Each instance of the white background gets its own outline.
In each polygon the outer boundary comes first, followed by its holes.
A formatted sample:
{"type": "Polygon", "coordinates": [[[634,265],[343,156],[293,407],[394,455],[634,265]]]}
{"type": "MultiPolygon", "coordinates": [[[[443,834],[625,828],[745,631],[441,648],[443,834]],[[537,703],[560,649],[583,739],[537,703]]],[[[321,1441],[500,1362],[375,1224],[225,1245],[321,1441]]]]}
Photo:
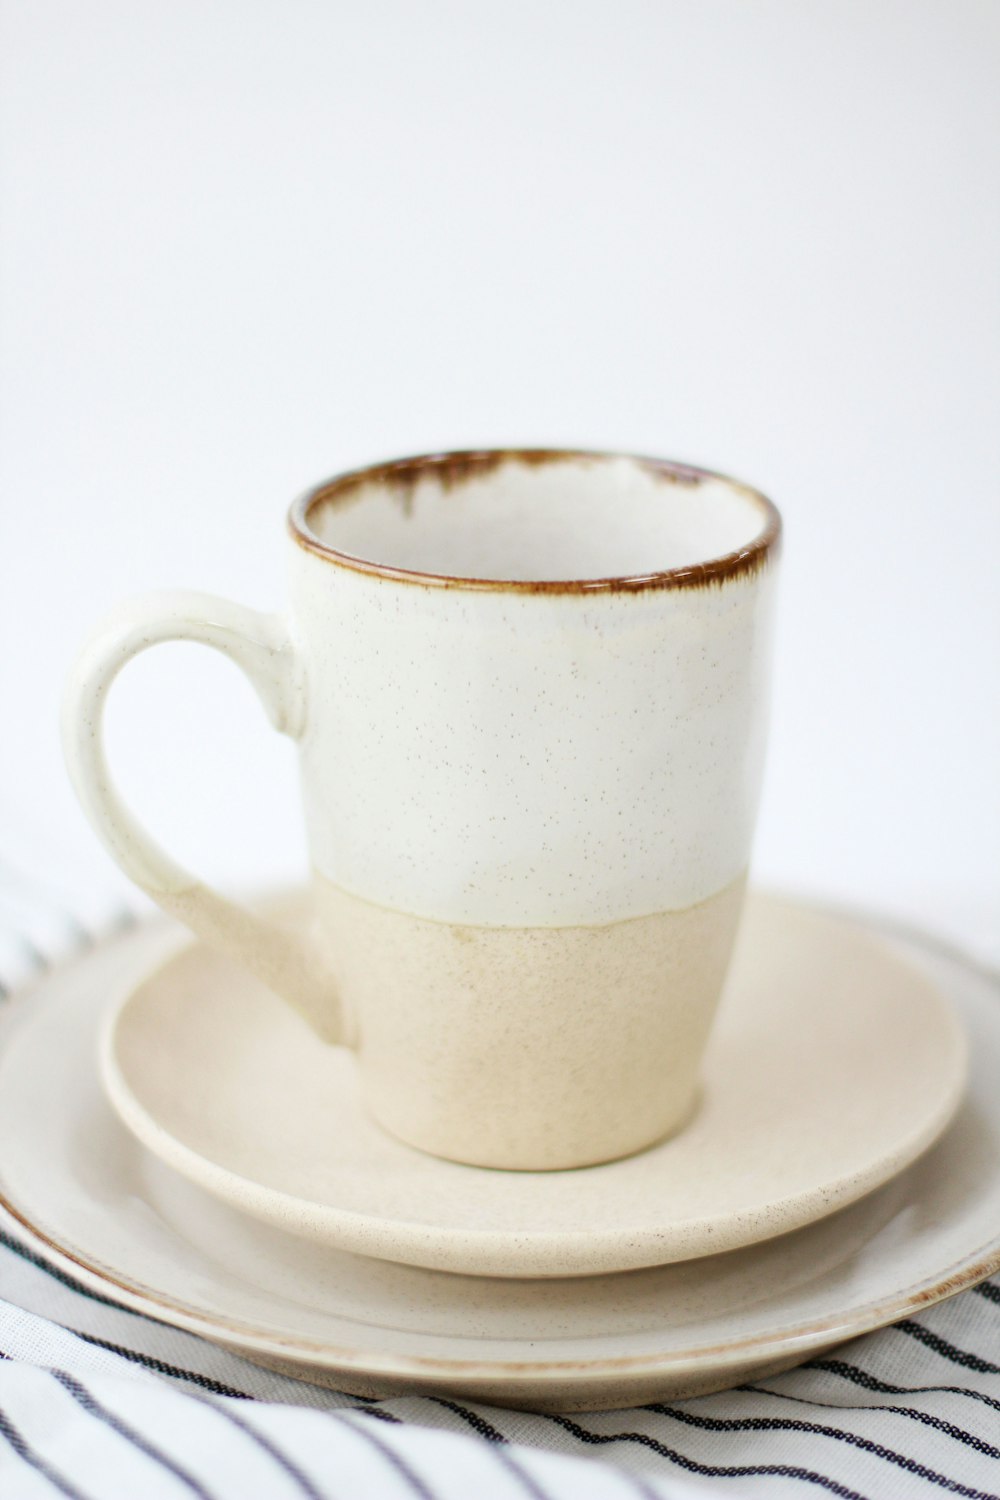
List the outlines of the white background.
{"type": "MultiPolygon", "coordinates": [[[[0,835],[55,882],[116,882],[68,791],[56,736],[60,684],[84,630],[117,597],[160,585],[208,588],[269,609],[282,601],[285,505],[304,486],[348,464],[448,446],[515,443],[622,447],[704,463],[752,481],[775,497],[788,523],[772,747],[758,846],[758,878],[921,920],[990,951],[1000,908],[1000,11],[992,0],[682,0],[497,4],[313,0],[8,0],[3,19],[0,543],[4,733],[0,739],[0,835]]],[[[247,884],[290,875],[303,861],[292,748],[269,732],[247,685],[211,654],[177,646],[129,667],[112,704],[112,747],[127,791],[174,850],[216,879],[247,884]]]]}

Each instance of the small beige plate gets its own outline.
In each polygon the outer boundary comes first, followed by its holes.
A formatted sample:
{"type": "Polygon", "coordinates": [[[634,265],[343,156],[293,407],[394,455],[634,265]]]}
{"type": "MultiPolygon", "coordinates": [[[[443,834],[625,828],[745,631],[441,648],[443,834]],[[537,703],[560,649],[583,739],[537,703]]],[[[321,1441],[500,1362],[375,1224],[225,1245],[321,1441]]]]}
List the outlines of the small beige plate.
{"type": "MultiPolygon", "coordinates": [[[[784,1368],[973,1284],[1000,1266],[1000,982],[911,939],[898,948],[947,994],[967,1026],[973,1044],[969,1091],[955,1121],[936,1147],[892,1182],[843,1211],[789,1235],[731,1253],[622,1275],[553,1281],[503,1280],[448,1275],[331,1250],[250,1220],[179,1177],[142,1149],[107,1106],[92,1064],[101,1012],[111,994],[128,992],[178,938],[161,927],[141,929],[64,968],[6,1007],[0,1029],[0,1202],[20,1220],[20,1232],[49,1261],[98,1293],[288,1373],[367,1396],[419,1390],[541,1410],[599,1409],[696,1394],[784,1368]]],[[[839,1113],[849,1117],[856,1105],[847,1095],[839,1113]]],[[[905,1028],[891,1045],[906,1046],[905,1028]]]]}
{"type": "Polygon", "coordinates": [[[175,954],[117,1002],[105,1027],[101,1051],[104,1086],[123,1121],[162,1161],[230,1205],[280,1229],[332,1248],[439,1270],[503,1277],[566,1277],[630,1270],[731,1250],[796,1229],[852,1202],[897,1174],[932,1144],[955,1113],[965,1080],[966,1048],[962,1028],[936,986],[868,931],[796,903],[758,896],[749,900],[734,965],[706,1065],[702,1103],[692,1123],[672,1140],[627,1160],[573,1172],[525,1173],[473,1169],[427,1156],[388,1137],[370,1121],[359,1103],[354,1062],[348,1054],[320,1043],[290,1011],[229,962],[197,943],[175,954]]]}

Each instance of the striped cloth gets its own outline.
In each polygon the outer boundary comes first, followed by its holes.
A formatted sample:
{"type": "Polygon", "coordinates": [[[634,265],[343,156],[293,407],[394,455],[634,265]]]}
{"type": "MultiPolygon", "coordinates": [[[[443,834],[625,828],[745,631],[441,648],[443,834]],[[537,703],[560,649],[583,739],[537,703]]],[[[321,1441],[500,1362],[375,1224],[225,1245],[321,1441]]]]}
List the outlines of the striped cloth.
{"type": "MultiPolygon", "coordinates": [[[[255,1500],[368,1500],[625,1500],[629,1497],[784,1497],[832,1495],[848,1500],[906,1500],[945,1494],[1000,1500],[1000,1278],[780,1376],[710,1397],[587,1416],[535,1415],[423,1396],[371,1402],[278,1376],[192,1335],[152,1321],[80,1286],[23,1243],[12,1220],[0,1219],[0,1498],[17,1500],[61,1494],[79,1500],[255,1500]]],[[[60,958],[135,918],[90,893],[84,902],[0,865],[0,985],[8,991],[60,958]]]]}

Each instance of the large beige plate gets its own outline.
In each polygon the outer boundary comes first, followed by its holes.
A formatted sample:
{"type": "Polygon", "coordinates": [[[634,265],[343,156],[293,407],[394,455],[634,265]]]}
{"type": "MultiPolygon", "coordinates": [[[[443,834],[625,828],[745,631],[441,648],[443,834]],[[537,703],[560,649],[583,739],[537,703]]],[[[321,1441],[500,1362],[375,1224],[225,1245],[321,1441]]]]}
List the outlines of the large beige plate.
{"type": "MultiPolygon", "coordinates": [[[[366,1395],[427,1391],[550,1410],[597,1409],[720,1388],[791,1364],[972,1284],[1000,1267],[1000,982],[911,941],[899,949],[948,995],[973,1040],[970,1088],[958,1116],[939,1144],[901,1176],[854,1205],[793,1234],[724,1255],[622,1275],[551,1282],[451,1276],[326,1249],[246,1218],[163,1167],[126,1132],[104,1100],[93,1063],[99,1017],[110,995],[128,992],[177,936],[149,928],[57,973],[11,1008],[0,1035],[0,1197],[45,1257],[99,1293],[291,1373],[366,1395]]],[[[857,1107],[849,1094],[841,1102],[844,1117],[857,1107]]]]}
{"type": "Polygon", "coordinates": [[[936,1139],[955,1111],[964,1085],[966,1049],[963,1031],[939,989],[868,931],[798,904],[757,896],[749,901],[729,984],[707,1060],[703,1099],[693,1122],[672,1140],[631,1158],[587,1170],[556,1173],[489,1172],[438,1160],[391,1139],[369,1120],[360,1104],[353,1057],[322,1043],[284,1006],[232,964],[198,943],[170,958],[113,1007],[101,1049],[108,1095],[126,1124],[164,1162],[232,1206],[279,1228],[334,1248],[441,1270],[509,1277],[577,1276],[640,1268],[729,1250],[798,1228],[858,1199],[908,1165],[936,1139]]]}

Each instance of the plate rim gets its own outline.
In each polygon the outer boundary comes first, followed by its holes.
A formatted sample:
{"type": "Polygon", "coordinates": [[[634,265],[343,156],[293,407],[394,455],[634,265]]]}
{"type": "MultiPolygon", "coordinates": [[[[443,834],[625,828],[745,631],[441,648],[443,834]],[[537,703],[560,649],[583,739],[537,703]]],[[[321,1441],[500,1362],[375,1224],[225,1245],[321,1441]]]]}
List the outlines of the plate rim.
{"type": "MultiPolygon", "coordinates": [[[[967,1089],[969,1049],[965,1028],[945,996],[940,996],[940,1027],[955,1055],[954,1067],[935,1109],[903,1142],[897,1140],[861,1168],[791,1196],[771,1198],[764,1206],[764,1222],[782,1216],[781,1228],[754,1231],[757,1213],[734,1220],[717,1215],[686,1219],[679,1227],[644,1225],[633,1231],[628,1244],[643,1246],[623,1259],[619,1231],[548,1230],[519,1231],[524,1248],[513,1271],[503,1268],[509,1253],[509,1235],[501,1229],[449,1229],[327,1203],[272,1187],[216,1161],[174,1135],[142,1101],[122,1069],[116,1046],[120,1025],[144,987],[155,982],[172,963],[206,944],[190,937],[155,957],[139,977],[121,985],[108,1001],[98,1027],[98,1067],[103,1090],[119,1120],[147,1150],[188,1181],[238,1211],[279,1230],[340,1251],[450,1273],[521,1279],[537,1277],[557,1279],[641,1270],[742,1249],[803,1228],[853,1204],[909,1168],[937,1142],[954,1119],[967,1089]],[[663,1239],[674,1240],[683,1240],[679,1253],[662,1254],[663,1239]],[[380,1249],[380,1239],[388,1235],[390,1250],[380,1249]]],[[[757,888],[751,893],[764,903],[842,923],[869,936],[876,947],[882,934],[875,923],[855,920],[841,910],[785,893],[757,888]]],[[[932,989],[938,988],[896,952],[890,958],[932,989]]]]}

